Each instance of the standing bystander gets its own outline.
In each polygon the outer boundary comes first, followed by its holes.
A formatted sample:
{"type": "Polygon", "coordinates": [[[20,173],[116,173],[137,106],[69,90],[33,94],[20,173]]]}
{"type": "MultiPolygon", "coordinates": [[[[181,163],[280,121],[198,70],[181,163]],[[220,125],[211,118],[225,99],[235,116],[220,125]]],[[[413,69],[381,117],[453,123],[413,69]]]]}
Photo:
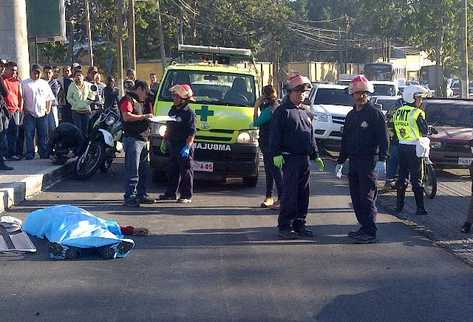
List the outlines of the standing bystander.
{"type": "Polygon", "coordinates": [[[74,81],[69,87],[67,94],[67,101],[71,104],[72,116],[73,123],[80,129],[84,137],[88,137],[88,127],[91,116],[91,110],[90,105],[92,97],[92,93],[90,89],[90,84],[85,82],[81,70],[76,70],[74,73],[74,81]]]}
{"type": "Polygon", "coordinates": [[[8,148],[8,143],[6,138],[6,134],[8,127],[9,117],[9,113],[7,105],[5,101],[5,97],[7,96],[7,91],[4,85],[2,76],[5,70],[6,61],[0,59],[0,170],[13,170],[13,168],[6,165],[5,160],[7,154],[8,148]]]}
{"type": "Polygon", "coordinates": [[[146,192],[147,182],[149,175],[148,148],[147,148],[150,129],[149,120],[153,115],[151,111],[153,107],[144,104],[149,93],[148,87],[145,81],[136,80],[134,85],[120,101],[119,106],[122,115],[123,121],[124,136],[123,140],[125,153],[125,170],[126,184],[124,198],[124,206],[131,207],[139,207],[141,203],[146,204],[151,204],[155,203],[155,199],[150,198],[146,192]]]}
{"type": "Polygon", "coordinates": [[[21,83],[18,77],[18,65],[14,62],[8,62],[6,65],[6,70],[2,76],[7,95],[5,97],[5,101],[10,115],[9,124],[7,132],[8,150],[8,158],[12,161],[16,161],[21,159],[18,149],[19,135],[19,128],[22,123],[23,104],[23,100],[21,88],[21,83]]]}
{"type": "Polygon", "coordinates": [[[25,135],[26,153],[25,158],[29,160],[34,159],[35,151],[34,145],[35,133],[37,132],[38,138],[40,158],[48,158],[49,149],[48,148],[48,115],[51,111],[51,107],[55,100],[54,94],[53,94],[49,85],[45,80],[41,79],[41,69],[39,65],[35,64],[31,66],[30,78],[22,82],[25,115],[24,120],[25,135]]]}
{"type": "Polygon", "coordinates": [[[48,122],[48,131],[49,135],[53,135],[52,134],[59,123],[58,108],[58,99],[61,88],[59,81],[54,77],[54,72],[53,68],[49,65],[45,65],[43,68],[43,77],[48,83],[55,98],[55,102],[53,104],[51,109],[51,113],[49,113],[48,122]]]}

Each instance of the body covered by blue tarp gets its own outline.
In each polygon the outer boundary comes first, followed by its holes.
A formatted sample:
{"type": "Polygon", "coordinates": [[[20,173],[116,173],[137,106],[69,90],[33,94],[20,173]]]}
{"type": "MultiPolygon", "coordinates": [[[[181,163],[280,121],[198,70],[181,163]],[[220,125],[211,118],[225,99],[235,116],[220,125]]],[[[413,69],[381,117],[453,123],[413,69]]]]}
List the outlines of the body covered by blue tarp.
{"type": "MultiPolygon", "coordinates": [[[[110,220],[104,220],[93,215],[83,209],[77,207],[66,205],[59,205],[35,211],[29,214],[23,224],[23,228],[29,234],[41,238],[46,238],[51,242],[59,243],[59,244],[81,248],[91,248],[112,245],[124,240],[120,227],[116,221],[110,220]]],[[[133,242],[132,240],[125,239],[128,241],[133,242]]]]}

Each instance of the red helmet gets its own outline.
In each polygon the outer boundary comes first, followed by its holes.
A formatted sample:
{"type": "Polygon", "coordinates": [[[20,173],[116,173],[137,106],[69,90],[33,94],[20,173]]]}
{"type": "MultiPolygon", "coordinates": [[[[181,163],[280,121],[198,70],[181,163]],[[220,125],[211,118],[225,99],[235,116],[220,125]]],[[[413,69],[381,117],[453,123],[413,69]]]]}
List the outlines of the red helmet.
{"type": "Polygon", "coordinates": [[[305,90],[308,90],[312,88],[311,82],[307,77],[297,74],[296,75],[290,76],[287,81],[287,90],[291,91],[295,89],[296,87],[303,86],[305,90]]]}
{"type": "Polygon", "coordinates": [[[187,84],[179,84],[170,88],[170,92],[180,97],[181,99],[189,101],[195,101],[195,100],[191,86],[187,84]]]}
{"type": "Polygon", "coordinates": [[[373,93],[374,89],[372,83],[363,75],[358,75],[352,79],[350,87],[350,93],[352,94],[360,92],[366,92],[373,93]]]}

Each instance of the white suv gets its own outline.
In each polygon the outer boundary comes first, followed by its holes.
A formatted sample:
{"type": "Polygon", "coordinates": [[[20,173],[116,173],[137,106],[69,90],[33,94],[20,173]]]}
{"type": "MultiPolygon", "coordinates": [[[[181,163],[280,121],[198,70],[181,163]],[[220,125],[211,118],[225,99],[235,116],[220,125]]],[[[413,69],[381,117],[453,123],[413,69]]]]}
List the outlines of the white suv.
{"type": "Polygon", "coordinates": [[[315,115],[314,124],[315,137],[327,148],[336,148],[340,146],[342,134],[346,116],[353,108],[353,99],[351,95],[349,95],[346,86],[329,84],[314,84],[314,87],[310,94],[309,98],[311,109],[315,115]]]}

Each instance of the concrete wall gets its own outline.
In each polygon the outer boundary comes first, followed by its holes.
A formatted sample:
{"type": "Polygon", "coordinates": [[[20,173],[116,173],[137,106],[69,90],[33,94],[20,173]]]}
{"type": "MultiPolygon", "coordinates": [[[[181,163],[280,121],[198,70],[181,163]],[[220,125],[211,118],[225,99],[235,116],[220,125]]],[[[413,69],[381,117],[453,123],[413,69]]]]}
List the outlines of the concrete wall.
{"type": "Polygon", "coordinates": [[[18,63],[19,76],[24,79],[29,77],[29,64],[28,41],[27,32],[26,9],[25,0],[0,0],[0,58],[14,61],[18,63]]]}

